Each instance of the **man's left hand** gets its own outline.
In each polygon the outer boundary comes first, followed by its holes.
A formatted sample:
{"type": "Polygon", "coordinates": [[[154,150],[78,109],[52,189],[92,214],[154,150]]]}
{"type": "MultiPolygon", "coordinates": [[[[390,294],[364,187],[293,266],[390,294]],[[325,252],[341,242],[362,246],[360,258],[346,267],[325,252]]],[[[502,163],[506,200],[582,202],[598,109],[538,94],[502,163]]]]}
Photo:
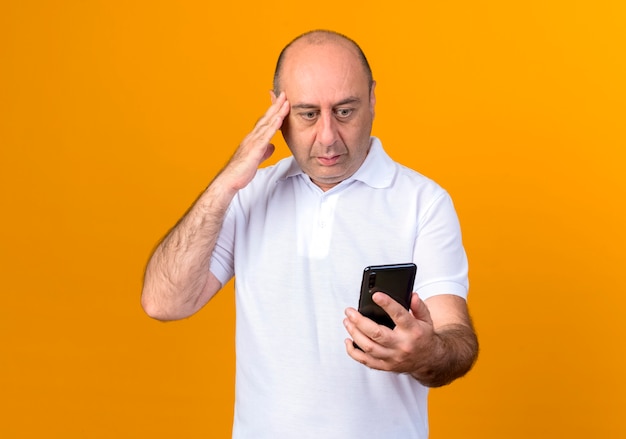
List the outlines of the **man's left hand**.
{"type": "Polygon", "coordinates": [[[429,368],[429,360],[430,354],[437,350],[437,338],[429,310],[425,303],[420,299],[416,293],[411,294],[410,312],[389,296],[380,292],[373,294],[373,301],[389,314],[396,325],[393,330],[377,323],[362,315],[354,308],[347,308],[344,324],[353,340],[346,340],[346,348],[349,355],[355,360],[371,368],[402,373],[413,373],[423,368],[429,368]],[[362,349],[354,348],[353,341],[362,349]]]}

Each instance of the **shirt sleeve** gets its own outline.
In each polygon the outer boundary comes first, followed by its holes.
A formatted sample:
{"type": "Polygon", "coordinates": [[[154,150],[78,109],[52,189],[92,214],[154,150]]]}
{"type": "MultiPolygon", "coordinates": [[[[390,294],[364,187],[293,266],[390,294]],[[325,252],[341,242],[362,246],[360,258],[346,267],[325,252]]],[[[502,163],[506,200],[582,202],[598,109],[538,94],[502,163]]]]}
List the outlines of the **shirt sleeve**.
{"type": "Polygon", "coordinates": [[[468,276],[468,260],[462,242],[461,230],[458,218],[451,199],[447,192],[443,191],[432,202],[418,220],[418,230],[414,254],[414,259],[418,268],[415,285],[415,291],[424,299],[441,294],[452,294],[467,298],[469,285],[468,276]]]}
{"type": "Polygon", "coordinates": [[[236,215],[234,204],[236,203],[231,203],[227,212],[212,255],[209,269],[218,280],[224,285],[234,276],[234,255],[236,215]]]}

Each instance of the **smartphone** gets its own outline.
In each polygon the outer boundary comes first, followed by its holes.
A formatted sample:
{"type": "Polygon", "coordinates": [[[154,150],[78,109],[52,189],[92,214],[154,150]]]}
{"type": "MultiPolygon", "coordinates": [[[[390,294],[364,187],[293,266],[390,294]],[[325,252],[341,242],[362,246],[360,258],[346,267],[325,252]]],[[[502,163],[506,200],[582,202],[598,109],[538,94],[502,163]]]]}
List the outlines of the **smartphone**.
{"type": "Polygon", "coordinates": [[[401,264],[396,264],[369,266],[364,269],[361,286],[359,305],[358,309],[360,313],[378,323],[393,329],[395,324],[389,315],[379,306],[373,302],[372,295],[376,292],[384,292],[402,305],[408,310],[410,306],[410,302],[417,268],[414,263],[403,263],[401,264]]]}

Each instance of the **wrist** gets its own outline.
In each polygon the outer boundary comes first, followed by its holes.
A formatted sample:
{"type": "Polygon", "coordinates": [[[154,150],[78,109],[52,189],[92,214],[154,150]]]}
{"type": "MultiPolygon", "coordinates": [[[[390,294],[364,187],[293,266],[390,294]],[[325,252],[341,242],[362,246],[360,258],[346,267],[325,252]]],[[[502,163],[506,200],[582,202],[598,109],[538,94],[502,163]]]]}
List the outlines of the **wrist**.
{"type": "Polygon", "coordinates": [[[417,367],[410,375],[426,387],[437,387],[443,384],[438,384],[438,378],[445,362],[446,352],[445,343],[443,337],[437,333],[433,333],[431,340],[427,348],[423,350],[423,357],[428,359],[417,367]]]}
{"type": "Polygon", "coordinates": [[[428,359],[424,365],[410,374],[426,387],[442,387],[463,376],[471,369],[477,359],[478,351],[478,341],[475,333],[471,327],[458,324],[447,326],[434,333],[432,348],[424,355],[428,359]]]}

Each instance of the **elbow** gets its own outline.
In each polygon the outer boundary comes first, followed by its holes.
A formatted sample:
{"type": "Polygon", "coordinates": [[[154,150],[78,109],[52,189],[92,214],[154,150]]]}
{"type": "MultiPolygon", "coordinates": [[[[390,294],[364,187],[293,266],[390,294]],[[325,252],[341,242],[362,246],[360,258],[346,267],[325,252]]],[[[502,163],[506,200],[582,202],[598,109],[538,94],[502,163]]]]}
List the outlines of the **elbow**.
{"type": "Polygon", "coordinates": [[[141,305],[145,313],[152,318],[161,321],[169,321],[185,319],[193,315],[199,311],[221,287],[220,282],[216,280],[210,284],[210,288],[201,288],[194,291],[188,291],[168,285],[162,282],[145,281],[141,296],[141,305]]]}
{"type": "Polygon", "coordinates": [[[159,301],[148,291],[144,289],[141,296],[141,306],[146,315],[153,319],[164,322],[176,320],[186,317],[184,316],[180,316],[171,309],[159,301]]]}
{"type": "Polygon", "coordinates": [[[161,321],[170,321],[166,312],[154,302],[147,299],[142,295],[141,301],[141,305],[146,315],[153,319],[161,321]]]}

